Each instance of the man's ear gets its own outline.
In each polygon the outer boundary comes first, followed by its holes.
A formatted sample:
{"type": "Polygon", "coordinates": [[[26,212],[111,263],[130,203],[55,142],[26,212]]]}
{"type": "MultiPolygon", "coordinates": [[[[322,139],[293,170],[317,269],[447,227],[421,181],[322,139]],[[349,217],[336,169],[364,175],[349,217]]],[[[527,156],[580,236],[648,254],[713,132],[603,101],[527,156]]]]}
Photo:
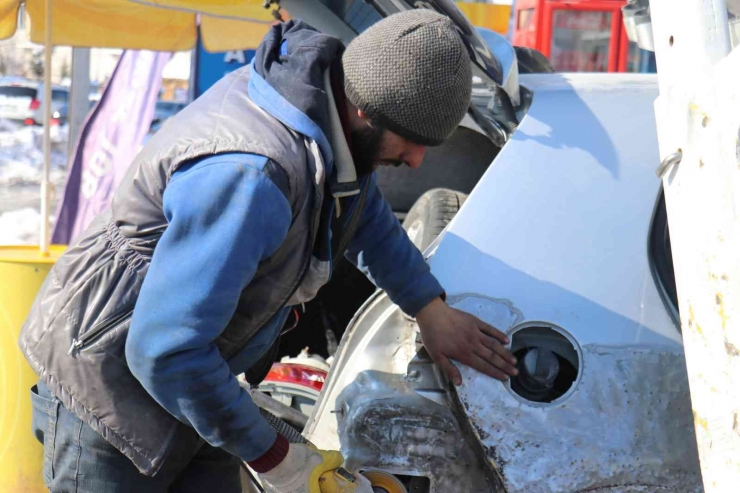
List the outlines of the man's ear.
{"type": "Polygon", "coordinates": [[[373,128],[374,128],[374,126],[369,116],[362,110],[358,108],[357,109],[357,115],[362,122],[367,126],[373,128]]]}
{"type": "Polygon", "coordinates": [[[367,114],[363,111],[351,104],[348,104],[347,107],[348,116],[350,123],[351,128],[357,130],[362,129],[368,126],[372,126],[371,121],[367,114]]]}

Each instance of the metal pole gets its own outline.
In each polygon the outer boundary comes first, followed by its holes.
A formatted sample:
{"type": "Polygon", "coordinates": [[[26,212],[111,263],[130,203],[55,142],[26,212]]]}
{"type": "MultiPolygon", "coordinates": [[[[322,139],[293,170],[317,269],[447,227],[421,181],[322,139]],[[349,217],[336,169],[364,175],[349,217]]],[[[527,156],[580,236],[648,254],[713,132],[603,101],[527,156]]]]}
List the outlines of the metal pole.
{"type": "Polygon", "coordinates": [[[685,0],[678,5],[674,0],[650,0],[660,94],[655,107],[660,154],[664,164],[662,177],[665,191],[695,429],[705,493],[737,492],[740,484],[740,86],[740,49],[730,52],[727,6],[725,0],[685,0]]]}
{"type": "Polygon", "coordinates": [[[73,48],[72,61],[72,79],[69,106],[69,125],[68,148],[68,155],[73,152],[82,125],[90,107],[89,99],[90,85],[90,48],[73,48]]]}
{"type": "Polygon", "coordinates": [[[191,59],[189,81],[188,94],[188,98],[187,102],[188,104],[192,102],[196,99],[196,94],[197,76],[198,72],[197,69],[199,61],[198,52],[200,41],[200,32],[198,35],[198,41],[195,46],[191,51],[191,59]]]}
{"type": "Polygon", "coordinates": [[[52,65],[52,0],[45,0],[45,50],[44,79],[44,122],[43,145],[44,159],[41,186],[41,205],[39,242],[42,255],[48,255],[50,242],[49,235],[50,194],[51,186],[49,179],[49,174],[51,155],[51,142],[50,129],[52,89],[51,85],[52,65]]]}

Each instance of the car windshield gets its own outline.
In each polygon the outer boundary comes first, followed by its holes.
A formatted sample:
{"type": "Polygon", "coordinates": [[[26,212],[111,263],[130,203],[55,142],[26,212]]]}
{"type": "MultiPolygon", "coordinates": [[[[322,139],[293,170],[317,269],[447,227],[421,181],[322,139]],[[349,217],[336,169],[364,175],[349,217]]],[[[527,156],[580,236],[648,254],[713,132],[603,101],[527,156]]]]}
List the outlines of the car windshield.
{"type": "MultiPolygon", "coordinates": [[[[430,0],[423,3],[450,18],[454,23],[468,46],[471,58],[475,64],[495,82],[500,85],[503,83],[503,70],[500,63],[493,55],[486,44],[480,37],[468,20],[450,0],[430,0]]],[[[387,15],[399,10],[393,3],[381,0],[370,2],[363,0],[319,0],[326,6],[355,32],[359,34],[384,17],[380,12],[387,15]]],[[[409,9],[414,8],[419,2],[412,0],[404,0],[409,9]]]]}
{"type": "Polygon", "coordinates": [[[0,96],[3,96],[11,98],[18,98],[23,97],[33,99],[35,99],[37,94],[37,90],[33,88],[29,87],[21,86],[0,86],[0,96]]]}

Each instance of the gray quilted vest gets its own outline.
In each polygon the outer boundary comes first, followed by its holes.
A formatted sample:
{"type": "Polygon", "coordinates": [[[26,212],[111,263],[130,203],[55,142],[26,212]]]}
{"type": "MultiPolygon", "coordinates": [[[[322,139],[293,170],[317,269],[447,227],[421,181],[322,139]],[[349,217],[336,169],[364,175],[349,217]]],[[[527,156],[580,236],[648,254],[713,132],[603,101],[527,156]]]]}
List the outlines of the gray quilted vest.
{"type": "Polygon", "coordinates": [[[290,202],[294,219],[285,240],[272,257],[262,262],[249,286],[242,293],[236,313],[216,343],[226,360],[242,349],[252,336],[284,306],[310,300],[329,275],[328,262],[319,262],[312,254],[324,193],[325,167],[316,142],[290,129],[248,99],[249,66],[228,75],[159,131],[136,158],[109,206],[74,243],[51,270],[22,329],[19,345],[33,368],[61,402],[133,461],[143,474],[154,475],[171,450],[195,445],[200,439],[193,429],[182,424],[154,401],[128,369],[124,352],[131,316],[157,242],[168,224],[163,212],[163,194],[170,178],[182,163],[201,156],[227,152],[247,152],[263,155],[278,163],[265,171],[290,202]]]}

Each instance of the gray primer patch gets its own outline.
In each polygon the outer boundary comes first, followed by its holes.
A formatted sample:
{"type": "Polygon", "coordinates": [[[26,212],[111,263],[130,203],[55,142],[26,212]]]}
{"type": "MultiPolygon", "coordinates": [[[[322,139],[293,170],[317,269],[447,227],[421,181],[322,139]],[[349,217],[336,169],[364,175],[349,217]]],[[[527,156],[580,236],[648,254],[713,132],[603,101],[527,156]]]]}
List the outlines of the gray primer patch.
{"type": "Polygon", "coordinates": [[[403,376],[371,371],[359,373],[355,380],[342,391],[337,403],[346,412],[338,417],[338,432],[345,461],[345,466],[351,470],[361,467],[379,468],[392,473],[425,476],[431,480],[431,493],[462,493],[495,491],[487,482],[485,471],[486,464],[479,462],[473,450],[465,439],[458,422],[451,409],[421,396],[413,390],[403,376]]]}
{"type": "Polygon", "coordinates": [[[474,314],[480,319],[491,322],[495,327],[504,332],[524,321],[524,316],[522,312],[514,306],[509,299],[492,298],[475,294],[464,294],[460,295],[448,296],[447,301],[449,305],[466,312],[474,314]]]}
{"type": "Polygon", "coordinates": [[[584,372],[575,392],[568,400],[557,406],[544,408],[530,406],[513,398],[501,383],[466,367],[462,367],[464,384],[457,390],[470,422],[477,431],[493,465],[501,470],[508,493],[573,493],[577,492],[622,493],[648,493],[668,491],[675,493],[699,493],[702,489],[685,364],[683,354],[650,347],[619,347],[585,346],[583,350],[584,372]]]}

